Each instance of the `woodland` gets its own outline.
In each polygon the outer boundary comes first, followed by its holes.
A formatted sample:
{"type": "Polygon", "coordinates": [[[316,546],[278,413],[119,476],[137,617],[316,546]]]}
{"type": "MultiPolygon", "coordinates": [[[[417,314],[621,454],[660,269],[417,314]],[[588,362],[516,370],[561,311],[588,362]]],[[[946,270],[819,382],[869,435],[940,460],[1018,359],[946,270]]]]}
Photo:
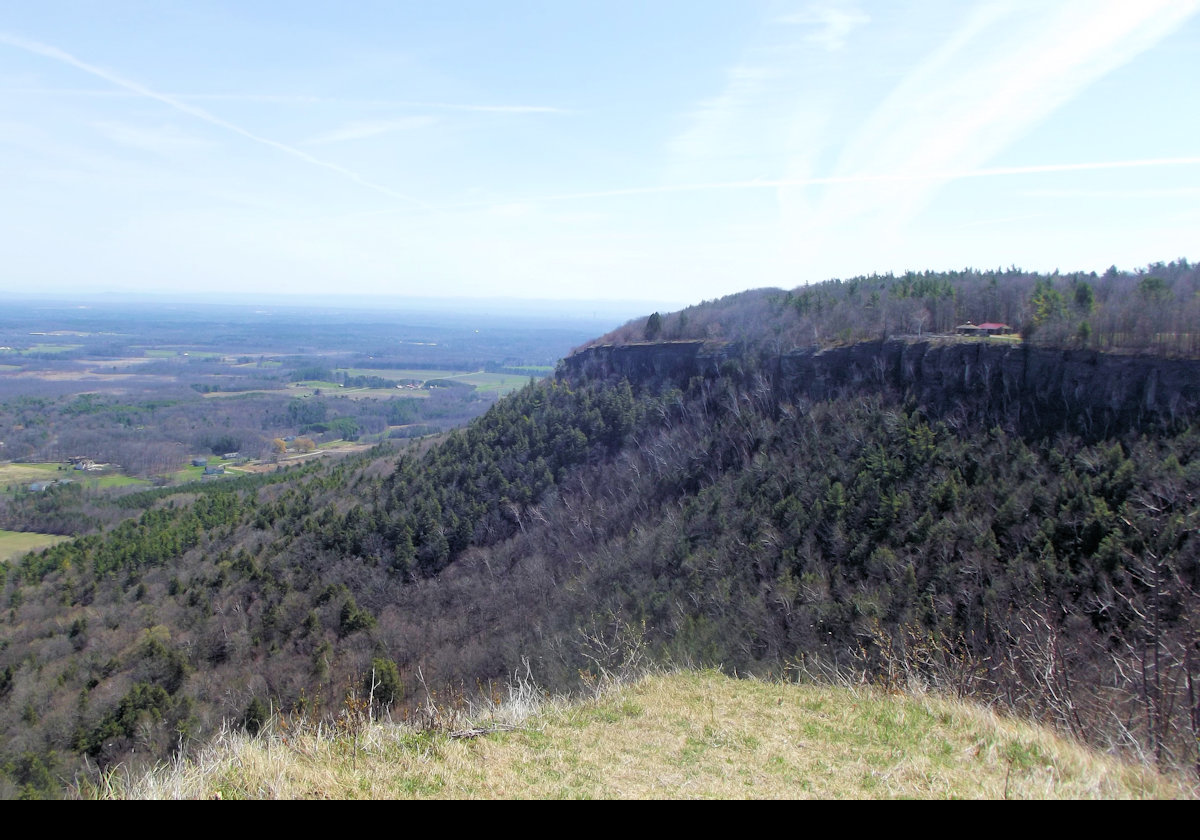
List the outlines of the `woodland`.
{"type": "MultiPolygon", "coordinates": [[[[400,717],[432,694],[484,692],[524,668],[549,689],[567,691],[648,651],[656,661],[795,679],[853,679],[901,691],[919,686],[992,703],[1165,768],[1200,773],[1200,269],[1180,260],[1131,272],[1039,276],[1014,269],[864,277],[785,290],[759,290],[635,320],[578,348],[551,376],[507,395],[462,428],[412,442],[385,440],[354,456],[219,482],[141,489],[87,498],[91,518],[74,539],[8,563],[0,597],[0,795],[57,796],[105,768],[156,762],[200,745],[227,721],[254,731],[279,709],[315,719],[335,715],[352,695],[400,717]],[[652,363],[634,372],[612,364],[611,347],[646,347],[652,363]],[[958,324],[1006,322],[1017,334],[992,338],[954,337],[958,324]],[[889,359],[919,352],[925,362],[910,378],[876,375],[889,359]],[[1055,359],[1055,379],[1032,376],[1034,357],[1055,359]],[[996,352],[1020,375],[980,372],[996,352]],[[694,365],[674,361],[687,341],[699,347],[694,365]],[[1114,381],[1104,394],[1066,383],[1114,381]]],[[[30,529],[82,510],[64,489],[61,503],[22,513],[30,529]]]]}

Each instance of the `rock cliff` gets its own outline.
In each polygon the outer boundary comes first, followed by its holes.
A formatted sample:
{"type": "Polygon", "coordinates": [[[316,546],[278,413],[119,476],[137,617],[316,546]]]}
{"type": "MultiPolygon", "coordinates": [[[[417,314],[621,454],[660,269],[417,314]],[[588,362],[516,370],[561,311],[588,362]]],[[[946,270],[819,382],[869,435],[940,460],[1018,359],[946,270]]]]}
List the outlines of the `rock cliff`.
{"type": "MultiPolygon", "coordinates": [[[[753,368],[768,374],[781,398],[823,399],[855,391],[888,389],[914,400],[933,416],[954,416],[1001,425],[1023,434],[1043,434],[1066,431],[1089,437],[1101,437],[1133,429],[1152,430],[1190,422],[1200,416],[1200,360],[1171,359],[1049,348],[998,341],[931,340],[925,341],[890,340],[829,349],[801,349],[755,360],[753,368]]],[[[563,374],[569,376],[622,376],[636,384],[684,386],[693,376],[710,376],[733,369],[745,372],[749,363],[735,346],[694,341],[595,346],[579,352],[564,361],[563,374]]]]}

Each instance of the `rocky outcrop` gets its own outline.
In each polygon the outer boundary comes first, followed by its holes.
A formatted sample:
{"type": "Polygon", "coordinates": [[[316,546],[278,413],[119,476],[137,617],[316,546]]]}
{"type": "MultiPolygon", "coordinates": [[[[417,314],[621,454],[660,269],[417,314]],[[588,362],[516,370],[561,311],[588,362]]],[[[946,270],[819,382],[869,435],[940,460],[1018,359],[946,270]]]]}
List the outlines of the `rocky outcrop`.
{"type": "Polygon", "coordinates": [[[1133,429],[1150,430],[1177,426],[1200,417],[1200,360],[1172,359],[1047,348],[1001,341],[936,340],[871,342],[833,349],[800,349],[747,363],[735,348],[696,341],[597,346],[564,360],[564,373],[570,376],[618,375],[636,383],[685,385],[692,377],[751,367],[769,374],[781,398],[823,399],[854,391],[888,389],[899,393],[935,416],[961,415],[964,420],[1000,425],[1023,434],[1044,434],[1065,431],[1096,438],[1133,429]]]}
{"type": "Polygon", "coordinates": [[[564,360],[564,372],[571,377],[597,377],[618,376],[640,384],[686,384],[693,376],[716,373],[720,362],[729,356],[728,345],[710,343],[700,340],[595,345],[576,353],[564,360]]]}

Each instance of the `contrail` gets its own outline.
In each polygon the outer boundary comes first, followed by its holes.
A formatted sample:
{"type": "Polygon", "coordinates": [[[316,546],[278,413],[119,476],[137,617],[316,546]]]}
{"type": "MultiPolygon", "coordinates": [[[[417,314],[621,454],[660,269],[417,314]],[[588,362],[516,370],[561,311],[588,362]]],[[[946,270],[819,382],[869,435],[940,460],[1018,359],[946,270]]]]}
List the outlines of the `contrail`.
{"type": "MultiPolygon", "coordinates": [[[[181,102],[187,100],[208,101],[260,102],[287,105],[306,105],[329,104],[343,106],[377,108],[403,108],[509,114],[543,114],[570,115],[576,111],[553,106],[510,104],[488,104],[376,99],[348,99],[300,94],[210,93],[165,93],[161,95],[181,102]]],[[[4,90],[12,93],[63,96],[126,98],[142,95],[136,92],[77,88],[10,87],[4,90]]],[[[0,40],[9,40],[3,37],[0,33],[0,40]]]]}
{"type": "Polygon", "coordinates": [[[85,62],[66,52],[55,47],[19,38],[0,31],[0,42],[28,52],[62,62],[140,96],[160,102],[174,109],[263,145],[270,147],[315,166],[332,171],[364,187],[387,196],[409,202],[428,209],[429,205],[419,200],[367,179],[355,172],[337,164],[322,160],[287,144],[260,136],[197,107],[181,101],[175,97],[157,92],[139,83],[85,62]]]}
{"type": "Polygon", "coordinates": [[[499,203],[513,204],[653,194],[729,190],[760,189],[830,185],[952,180],[1034,174],[1154,167],[1200,165],[1200,156],[1134,160],[983,168],[968,170],[865,174],[794,179],[760,179],[740,181],[666,185],[547,195],[502,202],[480,202],[453,205],[457,207],[489,206],[499,203]]]}

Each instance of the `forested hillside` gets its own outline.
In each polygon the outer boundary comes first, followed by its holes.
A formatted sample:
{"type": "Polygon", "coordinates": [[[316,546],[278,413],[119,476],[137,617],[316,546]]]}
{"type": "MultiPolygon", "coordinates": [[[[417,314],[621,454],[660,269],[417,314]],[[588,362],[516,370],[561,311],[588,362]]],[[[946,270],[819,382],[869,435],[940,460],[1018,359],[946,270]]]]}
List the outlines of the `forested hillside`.
{"type": "Polygon", "coordinates": [[[902,335],[952,334],[963,324],[1003,323],[1037,345],[1190,356],[1200,356],[1200,267],[1182,259],[1168,263],[1157,263],[1140,270],[1043,275],[1014,268],[987,271],[925,272],[864,276],[815,284],[793,290],[759,289],[690,307],[679,312],[635,321],[591,343],[701,339],[739,342],[767,352],[782,352],[794,347],[841,345],[902,335]]]}
{"type": "MultiPolygon", "coordinates": [[[[952,288],[953,316],[934,315],[916,334],[966,317],[958,307],[990,283],[1023,314],[1050,290],[1062,298],[1063,319],[967,312],[975,321],[1004,317],[1036,340],[994,349],[987,339],[882,342],[871,308],[900,299],[895,277],[872,292],[868,281],[752,293],[632,324],[563,364],[557,377],[522,389],[434,447],[374,450],[355,459],[233,485],[125,497],[145,511],[106,535],[76,539],[10,564],[0,619],[0,703],[5,795],[53,794],[79,768],[160,757],[202,741],[226,718],[253,730],[273,708],[330,714],[375,674],[375,701],[396,711],[450,684],[472,692],[527,662],[546,687],[566,690],[601,668],[619,668],[632,648],[666,659],[756,673],[849,674],[897,688],[918,682],[1000,703],[1105,746],[1125,747],[1169,766],[1195,765],[1200,721],[1200,430],[1196,426],[1200,362],[1079,351],[1086,293],[1068,295],[1062,278],[1008,282],[980,275],[952,288]],[[626,366],[606,344],[649,340],[641,365],[626,366]],[[812,331],[849,345],[840,350],[810,350],[812,331]],[[872,327],[838,326],[854,312],[872,327]],[[800,299],[833,301],[806,311],[800,299]],[[704,346],[678,343],[700,333],[704,346]],[[1060,324],[1065,346],[1049,340],[1060,324]]],[[[1125,299],[1094,280],[1089,348],[1138,331],[1097,327],[1125,299]]],[[[1154,321],[1145,348],[1183,357],[1195,351],[1195,314],[1169,331],[1154,321]]],[[[1177,312],[1194,312],[1197,271],[1174,262],[1159,273],[1177,312]]]]}

